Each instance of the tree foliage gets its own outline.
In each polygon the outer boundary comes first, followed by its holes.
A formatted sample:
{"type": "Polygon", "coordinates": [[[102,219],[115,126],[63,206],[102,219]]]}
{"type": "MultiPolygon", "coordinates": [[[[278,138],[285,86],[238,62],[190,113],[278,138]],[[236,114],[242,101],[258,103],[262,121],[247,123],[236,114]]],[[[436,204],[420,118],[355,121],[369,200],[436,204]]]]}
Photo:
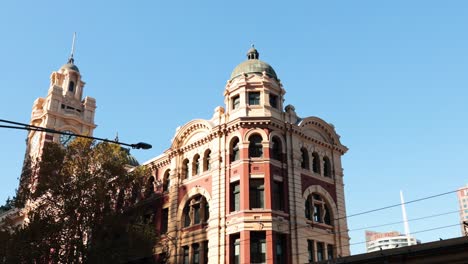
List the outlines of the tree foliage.
{"type": "Polygon", "coordinates": [[[146,180],[148,173],[145,168],[139,167],[130,170],[126,165],[128,161],[128,153],[118,145],[106,143],[97,144],[89,140],[76,139],[65,148],[53,143],[46,144],[40,160],[32,162],[28,175],[24,175],[30,184],[29,192],[23,191],[18,194],[18,204],[25,204],[28,211],[25,225],[21,227],[10,226],[0,231],[0,262],[7,263],[151,263],[156,237],[153,222],[143,217],[147,212],[152,210],[157,199],[142,201],[146,180]]]}

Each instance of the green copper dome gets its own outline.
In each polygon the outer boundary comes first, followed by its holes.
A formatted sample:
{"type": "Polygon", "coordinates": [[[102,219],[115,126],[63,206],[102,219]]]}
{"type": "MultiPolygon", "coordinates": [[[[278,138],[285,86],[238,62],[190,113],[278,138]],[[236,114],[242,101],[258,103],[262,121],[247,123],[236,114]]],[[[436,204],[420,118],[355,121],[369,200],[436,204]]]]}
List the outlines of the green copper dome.
{"type": "Polygon", "coordinates": [[[268,64],[260,60],[259,59],[259,54],[257,50],[252,46],[249,50],[247,54],[247,56],[248,60],[243,62],[236,67],[233,71],[230,79],[233,79],[239,76],[244,73],[246,74],[253,73],[257,73],[261,74],[265,71],[268,76],[278,79],[276,73],[272,67],[268,64]]]}
{"type": "Polygon", "coordinates": [[[67,63],[63,65],[60,69],[60,70],[64,69],[63,70],[67,69],[68,70],[72,70],[78,72],[79,72],[79,71],[78,67],[74,64],[74,60],[73,57],[70,57],[67,63]]]}
{"type": "Polygon", "coordinates": [[[73,64],[69,63],[65,64],[59,69],[63,69],[66,70],[64,69],[72,70],[78,72],[79,72],[79,70],[77,66],[73,64]]]}

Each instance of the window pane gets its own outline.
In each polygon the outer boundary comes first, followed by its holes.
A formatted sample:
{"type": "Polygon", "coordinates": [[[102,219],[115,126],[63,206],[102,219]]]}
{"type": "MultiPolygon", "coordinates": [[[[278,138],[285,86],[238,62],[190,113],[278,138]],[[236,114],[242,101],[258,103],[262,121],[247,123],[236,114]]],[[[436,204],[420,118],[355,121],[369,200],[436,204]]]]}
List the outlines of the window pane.
{"type": "Polygon", "coordinates": [[[265,232],[251,232],[251,263],[264,263],[266,258],[266,249],[265,232]]]}
{"type": "Polygon", "coordinates": [[[239,108],[240,102],[240,98],[238,94],[236,97],[235,95],[232,99],[232,108],[235,109],[239,108]]]}
{"type": "Polygon", "coordinates": [[[317,247],[317,261],[321,261],[324,260],[324,244],[322,242],[318,242],[316,243],[317,247]]]}
{"type": "Polygon", "coordinates": [[[249,157],[262,157],[263,153],[262,138],[260,135],[256,134],[254,135],[252,135],[249,139],[249,157]]]}
{"type": "Polygon", "coordinates": [[[271,107],[276,108],[278,108],[278,97],[276,95],[270,94],[269,96],[270,100],[270,103],[271,107]]]}
{"type": "Polygon", "coordinates": [[[240,209],[240,187],[239,182],[236,182],[231,184],[231,193],[232,191],[231,200],[231,211],[239,211],[240,209]]]}
{"type": "Polygon", "coordinates": [[[200,249],[198,244],[193,244],[193,250],[192,263],[196,264],[200,264],[200,249]]]}
{"type": "Polygon", "coordinates": [[[186,246],[184,247],[183,248],[183,263],[185,264],[189,264],[189,248],[190,247],[186,246]]]}
{"type": "Polygon", "coordinates": [[[327,245],[327,253],[328,259],[333,259],[333,245],[327,245]]]}
{"type": "Polygon", "coordinates": [[[250,194],[249,192],[250,198],[250,208],[264,208],[264,186],[263,179],[253,179],[255,180],[250,180],[250,194]]]}
{"type": "Polygon", "coordinates": [[[164,208],[166,209],[163,209],[162,214],[161,231],[162,234],[167,233],[168,223],[168,208],[164,208]]]}
{"type": "Polygon", "coordinates": [[[249,105],[260,105],[260,92],[249,92],[249,105]]]}
{"type": "Polygon", "coordinates": [[[309,258],[309,262],[313,262],[315,261],[314,252],[315,254],[314,249],[314,244],[313,240],[307,240],[308,246],[308,252],[309,258]]]}
{"type": "Polygon", "coordinates": [[[236,137],[232,142],[231,157],[231,161],[235,161],[239,159],[239,141],[236,137]]]}
{"type": "Polygon", "coordinates": [[[273,182],[273,209],[278,210],[284,210],[283,203],[284,205],[284,201],[283,199],[284,195],[283,184],[282,182],[274,181],[273,182]]]}
{"type": "Polygon", "coordinates": [[[200,205],[198,204],[193,206],[194,214],[194,224],[199,224],[200,222],[200,205]]]}

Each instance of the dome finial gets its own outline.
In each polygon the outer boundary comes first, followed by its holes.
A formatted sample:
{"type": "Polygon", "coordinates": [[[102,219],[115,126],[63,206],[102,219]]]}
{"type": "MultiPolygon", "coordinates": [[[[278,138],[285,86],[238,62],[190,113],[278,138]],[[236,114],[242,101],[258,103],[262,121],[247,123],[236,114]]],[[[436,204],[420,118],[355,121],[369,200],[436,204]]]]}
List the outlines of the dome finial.
{"type": "Polygon", "coordinates": [[[247,56],[248,60],[259,59],[259,54],[257,50],[255,49],[254,44],[252,44],[250,49],[248,51],[247,56]]]}
{"type": "Polygon", "coordinates": [[[73,35],[72,46],[70,56],[68,60],[68,63],[73,64],[74,64],[74,57],[75,45],[76,33],[75,31],[73,35]]]}

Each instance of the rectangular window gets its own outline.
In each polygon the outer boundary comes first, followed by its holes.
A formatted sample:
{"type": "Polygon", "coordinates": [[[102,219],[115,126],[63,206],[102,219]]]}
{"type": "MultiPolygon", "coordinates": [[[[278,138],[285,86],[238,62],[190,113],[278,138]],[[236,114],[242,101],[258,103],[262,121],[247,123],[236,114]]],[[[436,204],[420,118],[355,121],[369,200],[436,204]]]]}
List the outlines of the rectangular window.
{"type": "Polygon", "coordinates": [[[274,108],[278,108],[278,96],[273,94],[270,94],[269,96],[270,106],[274,108]]]}
{"type": "Polygon", "coordinates": [[[184,246],[183,249],[183,264],[188,264],[190,263],[189,254],[189,248],[188,246],[184,246]]]}
{"type": "Polygon", "coordinates": [[[206,264],[208,263],[208,249],[209,251],[208,245],[208,241],[204,241],[203,244],[203,250],[204,254],[203,259],[203,263],[206,264]]]}
{"type": "Polygon", "coordinates": [[[307,240],[308,248],[308,254],[309,258],[308,256],[309,263],[311,263],[315,261],[314,242],[313,240],[307,240]]]}
{"type": "Polygon", "coordinates": [[[260,105],[260,92],[250,92],[248,93],[249,101],[249,105],[260,105]]]}
{"type": "Polygon", "coordinates": [[[168,227],[168,220],[169,214],[168,212],[169,208],[166,208],[162,210],[161,228],[161,234],[163,234],[167,233],[168,227]]]}
{"type": "Polygon", "coordinates": [[[333,245],[329,245],[331,244],[327,245],[327,257],[328,259],[332,259],[334,258],[334,254],[333,245]]]}
{"type": "Polygon", "coordinates": [[[283,182],[275,181],[273,181],[273,209],[276,210],[284,211],[284,197],[283,182]]]}
{"type": "Polygon", "coordinates": [[[322,223],[321,209],[321,205],[319,204],[314,204],[313,209],[314,207],[314,221],[320,223],[322,223]]]}
{"type": "Polygon", "coordinates": [[[324,243],[322,242],[318,242],[316,243],[317,251],[317,261],[323,261],[324,259],[324,243]]]}
{"type": "Polygon", "coordinates": [[[264,180],[262,179],[254,179],[250,180],[250,195],[249,193],[250,207],[251,209],[256,208],[264,208],[264,180]]]}
{"type": "Polygon", "coordinates": [[[231,246],[231,251],[230,256],[231,254],[231,259],[232,263],[236,264],[240,264],[240,234],[232,234],[230,238],[231,246]]]}
{"type": "Polygon", "coordinates": [[[237,182],[233,183],[231,183],[231,212],[236,211],[240,211],[240,185],[238,180],[237,182]]]}
{"type": "Polygon", "coordinates": [[[194,214],[194,224],[198,224],[201,223],[200,210],[200,204],[194,204],[192,208],[193,208],[194,214]]]}
{"type": "Polygon", "coordinates": [[[276,237],[276,243],[275,254],[276,262],[274,263],[287,263],[286,258],[286,239],[285,235],[281,234],[277,234],[276,237]]]}
{"type": "Polygon", "coordinates": [[[241,96],[237,95],[233,97],[232,98],[232,109],[238,109],[240,105],[240,97],[241,96]]]}
{"type": "Polygon", "coordinates": [[[265,232],[251,232],[250,249],[251,264],[252,263],[265,263],[266,259],[266,245],[265,232]]]}
{"type": "Polygon", "coordinates": [[[200,264],[200,247],[198,243],[192,245],[192,263],[195,264],[200,264]]]}

